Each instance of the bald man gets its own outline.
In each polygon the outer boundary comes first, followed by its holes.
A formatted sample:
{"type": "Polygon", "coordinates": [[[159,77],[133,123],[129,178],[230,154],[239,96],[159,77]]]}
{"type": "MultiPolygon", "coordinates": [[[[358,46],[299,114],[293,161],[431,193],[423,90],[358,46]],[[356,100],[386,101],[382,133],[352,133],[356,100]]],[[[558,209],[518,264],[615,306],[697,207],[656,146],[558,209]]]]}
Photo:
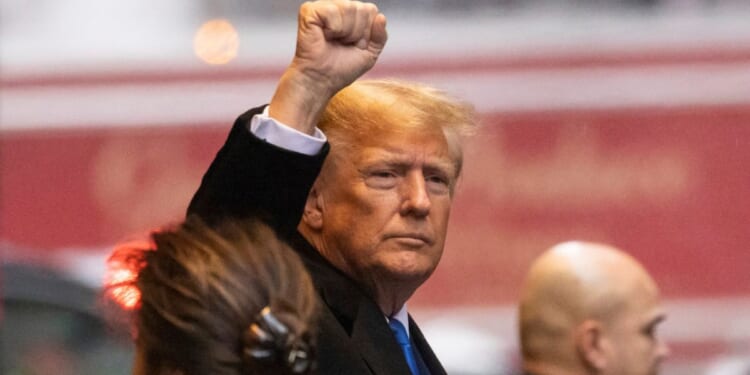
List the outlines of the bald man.
{"type": "Polygon", "coordinates": [[[604,244],[577,242],[568,242],[552,247],[535,260],[527,276],[522,291],[519,315],[520,336],[524,372],[530,375],[657,375],[661,361],[668,355],[669,348],[656,335],[656,327],[666,316],[660,304],[658,288],[648,273],[634,258],[615,248],[604,244]]]}

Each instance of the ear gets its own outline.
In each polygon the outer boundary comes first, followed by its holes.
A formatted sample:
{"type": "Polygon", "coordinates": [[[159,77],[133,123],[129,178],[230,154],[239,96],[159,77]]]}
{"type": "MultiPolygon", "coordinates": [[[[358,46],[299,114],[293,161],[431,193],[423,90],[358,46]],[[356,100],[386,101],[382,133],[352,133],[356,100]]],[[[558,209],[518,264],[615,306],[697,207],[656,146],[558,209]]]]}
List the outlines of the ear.
{"type": "Polygon", "coordinates": [[[586,320],[577,327],[574,333],[574,338],[577,351],[583,362],[587,367],[601,373],[607,367],[607,344],[603,326],[600,321],[592,320],[586,320]]]}
{"type": "Polygon", "coordinates": [[[322,228],[323,222],[323,200],[321,195],[318,182],[316,182],[311,189],[308,195],[304,209],[302,220],[304,224],[314,230],[318,231],[322,228]]]}

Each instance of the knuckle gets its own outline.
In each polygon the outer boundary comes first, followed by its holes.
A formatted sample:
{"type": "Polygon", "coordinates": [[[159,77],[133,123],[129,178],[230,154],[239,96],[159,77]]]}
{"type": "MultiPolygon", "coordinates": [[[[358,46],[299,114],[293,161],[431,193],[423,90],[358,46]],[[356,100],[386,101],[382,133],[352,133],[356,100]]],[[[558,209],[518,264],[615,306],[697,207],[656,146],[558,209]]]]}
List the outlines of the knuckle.
{"type": "Polygon", "coordinates": [[[300,12],[307,12],[311,9],[310,8],[314,6],[314,4],[310,1],[306,1],[300,5],[300,12]]]}

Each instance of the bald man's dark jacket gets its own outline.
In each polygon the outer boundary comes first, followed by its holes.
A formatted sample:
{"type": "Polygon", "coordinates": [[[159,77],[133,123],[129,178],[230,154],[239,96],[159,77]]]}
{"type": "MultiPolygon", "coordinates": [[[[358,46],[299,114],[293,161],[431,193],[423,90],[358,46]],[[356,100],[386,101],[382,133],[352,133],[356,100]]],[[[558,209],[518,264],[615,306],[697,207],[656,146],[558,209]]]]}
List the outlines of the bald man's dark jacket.
{"type": "MultiPolygon", "coordinates": [[[[237,119],[226,142],[207,171],[188,209],[188,214],[196,214],[211,224],[225,220],[260,217],[275,229],[301,257],[312,277],[323,306],[319,322],[318,357],[318,374],[347,374],[411,375],[408,366],[383,314],[375,302],[351,279],[335,268],[298,233],[296,229],[303,211],[307,195],[321,168],[329,149],[328,143],[317,155],[309,156],[282,149],[257,138],[248,129],[249,120],[255,115],[262,112],[263,106],[248,111],[237,119]]],[[[410,318],[410,336],[419,353],[418,362],[425,374],[439,375],[446,373],[417,326],[410,318]]]]}

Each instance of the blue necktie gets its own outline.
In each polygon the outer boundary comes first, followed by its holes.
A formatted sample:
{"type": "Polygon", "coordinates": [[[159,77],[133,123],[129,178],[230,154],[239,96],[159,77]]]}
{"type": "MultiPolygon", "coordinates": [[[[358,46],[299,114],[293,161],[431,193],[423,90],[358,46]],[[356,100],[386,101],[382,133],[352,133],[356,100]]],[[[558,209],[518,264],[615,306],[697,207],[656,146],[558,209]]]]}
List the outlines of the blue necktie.
{"type": "Polygon", "coordinates": [[[391,318],[389,321],[389,325],[394,334],[397,341],[401,347],[405,357],[407,363],[413,375],[419,375],[419,371],[417,367],[416,360],[411,344],[405,328],[398,320],[391,318]]]}

